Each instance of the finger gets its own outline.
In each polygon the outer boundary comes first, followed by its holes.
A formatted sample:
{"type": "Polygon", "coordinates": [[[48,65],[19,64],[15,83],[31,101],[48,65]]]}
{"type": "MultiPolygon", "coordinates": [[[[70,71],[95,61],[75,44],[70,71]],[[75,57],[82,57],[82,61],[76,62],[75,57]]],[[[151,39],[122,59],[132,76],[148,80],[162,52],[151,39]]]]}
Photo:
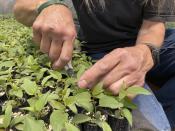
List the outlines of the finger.
{"type": "Polygon", "coordinates": [[[66,40],[63,44],[63,45],[59,59],[53,64],[53,68],[56,69],[61,69],[62,68],[72,59],[73,47],[74,40],[66,40]]]}
{"type": "Polygon", "coordinates": [[[120,61],[120,58],[118,53],[111,53],[105,56],[100,60],[93,66],[82,75],[78,83],[79,87],[86,88],[88,87],[89,88],[95,85],[99,80],[101,78],[106,74],[112,70],[120,61]],[[114,61],[111,61],[112,60],[114,61]]]}
{"type": "Polygon", "coordinates": [[[62,48],[62,45],[63,41],[61,40],[52,40],[51,47],[50,45],[49,58],[50,58],[52,62],[54,62],[58,59],[59,59],[62,48]]]}
{"type": "Polygon", "coordinates": [[[40,50],[44,53],[49,53],[51,43],[51,39],[49,38],[47,34],[42,34],[42,37],[40,46],[40,50]]]}
{"type": "Polygon", "coordinates": [[[42,36],[43,35],[39,32],[41,31],[35,30],[33,30],[33,40],[36,44],[40,45],[42,36]]]}
{"type": "Polygon", "coordinates": [[[124,67],[126,66],[121,63],[123,62],[120,62],[117,66],[110,71],[103,79],[102,82],[103,80],[103,85],[106,89],[107,88],[113,83],[119,80],[130,73],[130,70],[129,70],[124,67]]]}
{"type": "Polygon", "coordinates": [[[110,90],[113,94],[117,95],[122,87],[124,83],[125,84],[127,88],[128,87],[135,85],[139,80],[138,78],[133,76],[134,75],[128,75],[124,77],[116,82],[109,86],[108,90],[110,90]]]}
{"type": "Polygon", "coordinates": [[[42,37],[41,29],[41,25],[39,21],[36,19],[32,26],[33,32],[33,38],[34,42],[35,42],[39,45],[40,45],[42,37]]]}

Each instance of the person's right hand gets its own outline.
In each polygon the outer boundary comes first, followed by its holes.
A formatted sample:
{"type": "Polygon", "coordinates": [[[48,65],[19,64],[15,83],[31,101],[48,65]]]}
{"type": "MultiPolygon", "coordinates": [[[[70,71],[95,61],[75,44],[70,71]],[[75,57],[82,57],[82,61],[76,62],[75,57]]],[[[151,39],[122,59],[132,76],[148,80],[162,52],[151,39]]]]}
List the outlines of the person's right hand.
{"type": "Polygon", "coordinates": [[[36,19],[34,23],[33,24],[33,37],[34,41],[40,45],[40,49],[43,53],[47,53],[53,64],[52,65],[53,69],[60,69],[64,67],[71,59],[72,58],[73,46],[74,41],[76,36],[76,32],[71,11],[66,7],[63,5],[53,5],[44,9],[36,19]]]}

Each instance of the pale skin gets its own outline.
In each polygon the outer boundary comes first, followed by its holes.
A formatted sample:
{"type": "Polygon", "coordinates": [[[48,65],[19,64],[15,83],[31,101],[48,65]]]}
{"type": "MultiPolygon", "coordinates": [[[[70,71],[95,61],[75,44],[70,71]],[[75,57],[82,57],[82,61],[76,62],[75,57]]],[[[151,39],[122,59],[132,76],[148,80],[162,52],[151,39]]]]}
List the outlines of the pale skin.
{"type": "MultiPolygon", "coordinates": [[[[165,26],[163,22],[156,22],[144,20],[137,38],[136,45],[132,47],[121,48],[115,49],[101,59],[83,74],[78,82],[78,86],[81,88],[90,88],[99,82],[103,82],[105,88],[110,91],[114,94],[118,94],[118,93],[124,81],[128,87],[135,85],[139,86],[143,86],[145,82],[145,75],[154,65],[150,50],[144,43],[154,43],[154,46],[160,47],[163,43],[165,32],[165,26]]],[[[37,16],[35,11],[34,11],[37,6],[46,0],[33,0],[26,2],[26,0],[16,0],[14,11],[17,20],[26,25],[33,27],[33,33],[34,41],[40,45],[40,50],[45,53],[47,53],[51,60],[53,64],[53,69],[61,69],[72,59],[73,45],[76,36],[75,25],[74,25],[71,11],[66,7],[62,5],[56,5],[50,6],[45,9],[37,16]]]]}

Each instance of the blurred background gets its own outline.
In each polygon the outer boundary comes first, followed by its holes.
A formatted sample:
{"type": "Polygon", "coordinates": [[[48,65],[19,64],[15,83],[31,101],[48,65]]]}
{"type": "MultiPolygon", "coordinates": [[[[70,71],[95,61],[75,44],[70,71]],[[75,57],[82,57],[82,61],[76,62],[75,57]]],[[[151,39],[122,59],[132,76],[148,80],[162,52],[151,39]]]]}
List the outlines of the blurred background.
{"type": "Polygon", "coordinates": [[[15,0],[0,0],[0,14],[8,14],[12,13],[13,6],[15,2],[15,0]]]}

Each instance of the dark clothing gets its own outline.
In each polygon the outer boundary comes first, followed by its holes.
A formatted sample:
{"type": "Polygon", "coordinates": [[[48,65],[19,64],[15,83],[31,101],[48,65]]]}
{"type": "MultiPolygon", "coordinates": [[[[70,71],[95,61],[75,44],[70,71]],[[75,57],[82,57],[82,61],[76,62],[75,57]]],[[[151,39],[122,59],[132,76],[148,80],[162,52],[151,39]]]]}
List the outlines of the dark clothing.
{"type": "Polygon", "coordinates": [[[141,26],[144,19],[148,20],[157,21],[165,21],[171,18],[172,20],[172,16],[167,14],[171,14],[165,9],[161,8],[158,14],[158,8],[156,3],[152,4],[149,1],[147,4],[143,4],[143,0],[106,0],[106,7],[104,10],[95,3],[96,0],[94,0],[95,8],[92,9],[92,12],[88,11],[85,5],[84,4],[83,0],[73,0],[74,6],[77,12],[78,17],[82,31],[83,35],[83,39],[82,37],[81,40],[87,42],[87,43],[82,44],[84,45],[83,49],[89,52],[109,51],[115,48],[120,47],[127,46],[131,46],[135,44],[134,41],[136,40],[138,32],[141,26]]]}
{"type": "Polygon", "coordinates": [[[160,90],[154,91],[154,92],[158,100],[160,101],[164,108],[168,118],[169,118],[170,123],[174,130],[175,128],[175,29],[170,29],[166,32],[165,41],[165,42],[162,48],[161,47],[160,58],[160,65],[158,65],[149,72],[148,76],[150,81],[155,84],[162,88],[158,89],[160,90]]]}
{"type": "MultiPolygon", "coordinates": [[[[172,128],[175,129],[175,29],[168,29],[166,32],[165,40],[162,49],[161,47],[160,58],[160,64],[155,67],[147,74],[147,78],[155,85],[161,87],[159,90],[154,91],[154,93],[160,103],[161,103],[168,118],[172,128]]],[[[94,59],[99,59],[103,57],[108,52],[101,52],[99,53],[94,53],[88,54],[94,59]]],[[[157,116],[160,114],[156,114],[157,116]]],[[[143,104],[145,104],[144,101],[143,104]]],[[[142,128],[144,127],[139,127],[142,128]]]]}
{"type": "MultiPolygon", "coordinates": [[[[163,0],[165,2],[161,7],[157,2],[162,0],[149,0],[147,4],[143,4],[143,0],[106,0],[106,7],[104,10],[100,8],[96,2],[95,5],[91,12],[88,11],[82,0],[72,0],[77,13],[81,29],[80,34],[84,37],[80,37],[80,40],[85,42],[82,49],[88,52],[88,56],[89,55],[95,59],[99,59],[112,50],[116,48],[126,47],[134,45],[137,38],[138,33],[144,20],[157,21],[163,22],[168,21],[175,21],[175,13],[171,14],[170,8],[173,4],[170,3],[175,0],[163,0]],[[153,5],[151,2],[149,1],[153,1],[153,5]]],[[[162,88],[154,93],[162,104],[164,108],[172,127],[175,128],[175,99],[174,95],[175,89],[174,87],[175,83],[175,30],[170,31],[169,29],[166,34],[165,42],[161,50],[161,56],[160,54],[161,63],[151,71],[147,75],[151,81],[155,84],[159,85],[162,88]]],[[[165,125],[167,119],[164,117],[164,113],[158,105],[155,98],[150,96],[147,97],[141,96],[137,102],[139,108],[143,115],[159,130],[168,128],[168,124],[165,125]]],[[[99,0],[93,0],[94,2],[99,0]]]]}

